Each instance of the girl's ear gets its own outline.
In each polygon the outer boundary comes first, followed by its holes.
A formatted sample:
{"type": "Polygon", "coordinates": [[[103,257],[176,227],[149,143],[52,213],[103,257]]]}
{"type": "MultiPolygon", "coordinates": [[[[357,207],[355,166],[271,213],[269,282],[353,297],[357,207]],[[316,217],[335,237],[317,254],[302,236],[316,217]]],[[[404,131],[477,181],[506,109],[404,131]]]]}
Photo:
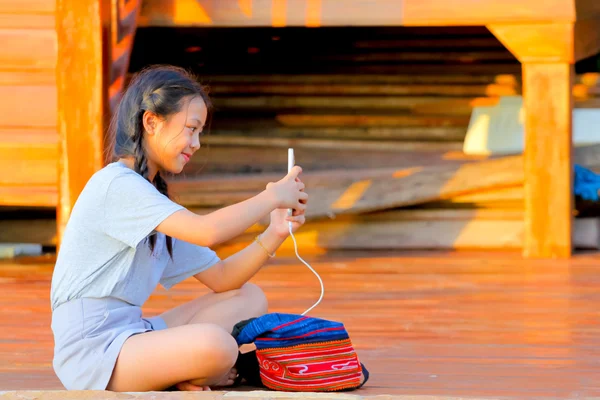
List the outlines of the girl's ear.
{"type": "Polygon", "coordinates": [[[159,117],[154,113],[150,111],[145,111],[143,115],[143,125],[144,129],[148,134],[153,135],[157,132],[159,127],[160,121],[159,117]]]}

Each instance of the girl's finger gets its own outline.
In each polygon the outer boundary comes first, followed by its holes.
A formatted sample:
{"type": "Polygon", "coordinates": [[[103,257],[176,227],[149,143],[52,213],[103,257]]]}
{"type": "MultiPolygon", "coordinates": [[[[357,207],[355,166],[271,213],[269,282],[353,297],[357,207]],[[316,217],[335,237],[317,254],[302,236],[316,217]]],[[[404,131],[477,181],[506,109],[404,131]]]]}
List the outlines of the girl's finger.
{"type": "Polygon", "coordinates": [[[306,214],[305,213],[305,209],[299,210],[297,210],[295,209],[292,215],[293,216],[297,216],[306,214]]]}
{"type": "Polygon", "coordinates": [[[298,223],[302,224],[305,222],[305,218],[304,214],[301,214],[301,215],[289,217],[286,217],[286,221],[298,223]]]}

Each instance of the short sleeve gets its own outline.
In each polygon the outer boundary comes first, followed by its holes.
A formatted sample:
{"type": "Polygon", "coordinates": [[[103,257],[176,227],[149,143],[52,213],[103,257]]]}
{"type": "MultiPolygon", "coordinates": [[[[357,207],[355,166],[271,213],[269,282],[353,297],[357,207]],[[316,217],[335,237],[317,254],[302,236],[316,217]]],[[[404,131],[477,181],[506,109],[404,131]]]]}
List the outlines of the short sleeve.
{"type": "Polygon", "coordinates": [[[173,239],[173,257],[169,261],[164,271],[160,281],[161,285],[167,290],[182,281],[213,266],[221,261],[215,252],[209,248],[196,245],[180,240],[173,239]]]}
{"type": "Polygon", "coordinates": [[[104,205],[104,222],[103,227],[106,234],[134,248],[162,222],[172,214],[184,208],[161,193],[149,182],[133,171],[118,175],[110,181],[106,191],[104,205]]]}

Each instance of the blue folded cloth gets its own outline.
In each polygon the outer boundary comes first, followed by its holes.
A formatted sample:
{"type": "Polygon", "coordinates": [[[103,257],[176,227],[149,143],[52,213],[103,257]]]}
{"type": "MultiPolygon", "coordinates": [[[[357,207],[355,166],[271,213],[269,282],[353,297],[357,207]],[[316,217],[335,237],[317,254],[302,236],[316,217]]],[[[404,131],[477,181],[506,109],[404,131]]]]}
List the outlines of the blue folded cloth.
{"type": "Polygon", "coordinates": [[[600,175],[580,165],[576,164],[574,166],[574,194],[584,200],[595,201],[599,201],[599,196],[598,192],[600,189],[600,175]]]}

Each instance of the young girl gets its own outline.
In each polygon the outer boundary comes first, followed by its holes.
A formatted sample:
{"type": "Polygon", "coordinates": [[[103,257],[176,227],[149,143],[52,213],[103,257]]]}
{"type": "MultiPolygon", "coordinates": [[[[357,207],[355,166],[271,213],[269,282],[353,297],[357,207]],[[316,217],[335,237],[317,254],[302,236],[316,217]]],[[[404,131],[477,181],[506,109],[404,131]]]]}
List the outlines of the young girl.
{"type": "Polygon", "coordinates": [[[168,199],[163,172],[179,173],[200,146],[200,137],[211,107],[205,91],[186,71],[175,67],[159,66],[144,70],[135,77],[124,94],[114,121],[114,161],[93,175],[78,198],[65,231],[54,272],[51,291],[52,325],[55,341],[54,370],[66,389],[88,389],[138,392],[165,389],[174,386],[181,390],[200,390],[233,384],[238,347],[230,332],[237,322],[267,313],[266,297],[257,286],[247,283],[274,253],[288,235],[288,221],[293,221],[293,231],[302,226],[308,197],[298,176],[302,168],[296,167],[280,181],[268,184],[264,191],[250,199],[203,216],[195,214],[168,199]],[[214,292],[152,318],[142,318],[141,307],[159,283],[167,289],[192,275],[214,292]],[[270,225],[250,246],[221,261],[209,247],[235,237],[270,213],[270,225]],[[291,217],[286,216],[288,207],[295,210],[291,217]]]}

